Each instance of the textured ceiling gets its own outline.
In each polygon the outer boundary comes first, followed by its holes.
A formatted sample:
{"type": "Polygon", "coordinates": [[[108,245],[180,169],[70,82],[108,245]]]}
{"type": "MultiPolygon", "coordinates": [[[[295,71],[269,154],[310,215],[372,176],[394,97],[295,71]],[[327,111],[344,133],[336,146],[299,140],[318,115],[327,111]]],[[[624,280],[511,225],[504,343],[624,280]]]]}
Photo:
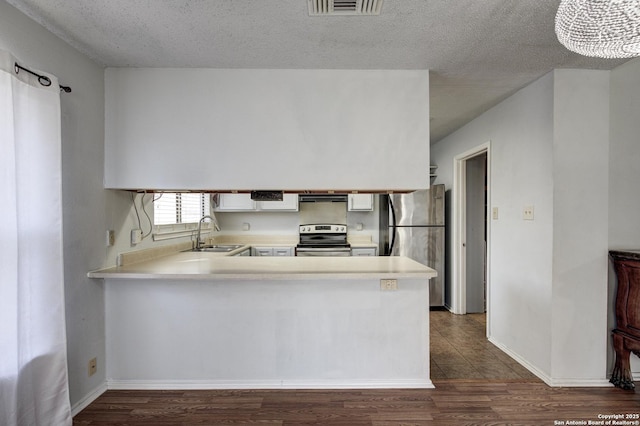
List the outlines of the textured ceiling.
{"type": "Polygon", "coordinates": [[[554,31],[554,16],[560,0],[384,0],[380,16],[348,16],[310,17],[306,0],[6,0],[79,50],[105,66],[128,67],[294,68],[343,69],[431,69],[431,142],[437,141],[537,78],[555,68],[579,68],[610,69],[625,61],[586,58],[568,51],[557,41],[554,31]]]}

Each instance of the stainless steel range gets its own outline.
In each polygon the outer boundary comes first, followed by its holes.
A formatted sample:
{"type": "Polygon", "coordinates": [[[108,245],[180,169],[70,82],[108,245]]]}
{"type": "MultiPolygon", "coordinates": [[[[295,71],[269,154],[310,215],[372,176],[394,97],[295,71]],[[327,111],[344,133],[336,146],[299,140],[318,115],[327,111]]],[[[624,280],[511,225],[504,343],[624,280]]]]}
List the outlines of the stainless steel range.
{"type": "Polygon", "coordinates": [[[350,245],[347,241],[347,225],[343,224],[307,224],[299,226],[300,241],[296,248],[296,256],[351,256],[351,249],[350,245]]]}

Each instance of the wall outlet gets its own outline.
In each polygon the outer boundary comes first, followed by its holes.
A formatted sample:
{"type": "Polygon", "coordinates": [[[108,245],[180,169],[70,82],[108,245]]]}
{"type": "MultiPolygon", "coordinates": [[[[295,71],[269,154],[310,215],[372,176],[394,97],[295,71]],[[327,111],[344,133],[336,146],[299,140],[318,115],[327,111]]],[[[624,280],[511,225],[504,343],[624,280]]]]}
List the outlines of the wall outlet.
{"type": "Polygon", "coordinates": [[[534,206],[525,206],[523,209],[523,220],[534,220],[534,206]]]}
{"type": "Polygon", "coordinates": [[[113,246],[115,243],[115,231],[113,230],[107,230],[106,242],[107,246],[113,246]]]}
{"type": "Polygon", "coordinates": [[[142,230],[138,229],[133,229],[131,232],[131,244],[134,245],[139,244],[142,240],[142,230]]]}
{"type": "Polygon", "coordinates": [[[395,279],[381,279],[380,282],[380,288],[385,291],[396,290],[398,289],[397,280],[395,279]]]}
{"type": "Polygon", "coordinates": [[[97,370],[97,358],[93,358],[89,361],[88,366],[88,375],[91,376],[95,374],[97,370]]]}

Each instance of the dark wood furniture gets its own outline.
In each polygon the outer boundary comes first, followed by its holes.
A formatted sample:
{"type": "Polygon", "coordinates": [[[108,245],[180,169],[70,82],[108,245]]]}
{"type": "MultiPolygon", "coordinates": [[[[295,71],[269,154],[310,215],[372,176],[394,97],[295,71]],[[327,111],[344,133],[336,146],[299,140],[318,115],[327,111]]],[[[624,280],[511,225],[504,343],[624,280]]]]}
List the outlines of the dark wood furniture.
{"type": "Polygon", "coordinates": [[[616,328],[612,331],[615,354],[615,363],[610,382],[623,389],[634,389],[634,383],[630,368],[630,352],[640,356],[640,251],[610,251],[609,255],[614,263],[617,279],[617,289],[615,303],[616,328]]]}

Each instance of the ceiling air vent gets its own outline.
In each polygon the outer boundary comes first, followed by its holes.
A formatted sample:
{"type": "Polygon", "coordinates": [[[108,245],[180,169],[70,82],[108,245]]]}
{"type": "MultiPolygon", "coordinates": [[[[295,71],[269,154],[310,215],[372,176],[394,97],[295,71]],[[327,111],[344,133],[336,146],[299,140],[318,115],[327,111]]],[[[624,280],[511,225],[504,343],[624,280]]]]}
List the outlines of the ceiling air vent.
{"type": "Polygon", "coordinates": [[[383,0],[308,0],[309,10],[309,16],[315,16],[332,15],[336,16],[343,15],[379,15],[383,0]]]}

